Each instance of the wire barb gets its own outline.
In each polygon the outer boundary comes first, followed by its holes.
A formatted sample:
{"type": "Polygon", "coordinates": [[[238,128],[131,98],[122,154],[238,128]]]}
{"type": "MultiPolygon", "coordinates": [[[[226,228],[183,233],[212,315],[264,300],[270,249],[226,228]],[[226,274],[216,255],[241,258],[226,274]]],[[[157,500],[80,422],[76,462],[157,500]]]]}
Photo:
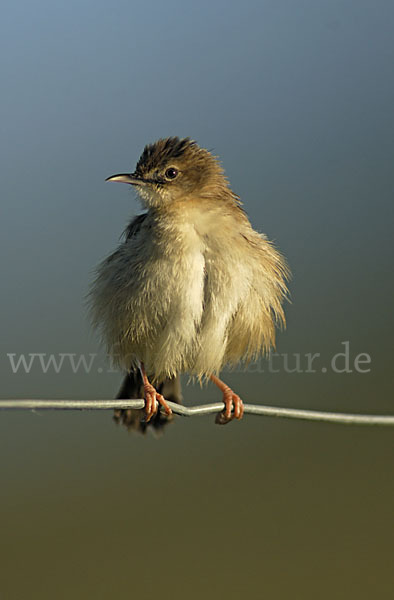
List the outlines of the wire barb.
{"type": "MultiPolygon", "coordinates": [[[[298,409],[260,405],[244,404],[244,413],[261,416],[276,417],[347,424],[362,425],[377,425],[394,426],[394,415],[363,415],[298,409]]],[[[54,400],[32,399],[2,399],[0,403],[0,409],[33,410],[49,409],[66,410],[99,410],[122,409],[143,409],[145,404],[144,399],[126,400],[119,399],[99,400],[54,400]]],[[[168,401],[168,404],[174,413],[183,416],[200,416],[222,412],[225,405],[221,402],[189,407],[168,401]]]]}

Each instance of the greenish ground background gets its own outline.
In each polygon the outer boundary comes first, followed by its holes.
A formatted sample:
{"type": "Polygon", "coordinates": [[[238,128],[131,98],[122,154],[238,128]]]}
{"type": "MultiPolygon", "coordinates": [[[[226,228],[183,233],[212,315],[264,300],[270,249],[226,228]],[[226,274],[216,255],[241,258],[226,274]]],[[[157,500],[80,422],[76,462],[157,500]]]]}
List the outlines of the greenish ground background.
{"type": "MultiPolygon", "coordinates": [[[[0,101],[1,175],[0,263],[2,272],[0,362],[2,398],[108,398],[116,393],[121,374],[109,373],[101,354],[91,372],[74,374],[69,367],[13,374],[7,353],[98,353],[99,343],[89,329],[83,300],[95,264],[114,248],[128,217],[140,210],[128,188],[104,184],[105,176],[133,168],[144,144],[166,135],[188,135],[220,155],[234,189],[241,197],[254,226],[275,240],[288,259],[293,272],[287,331],[278,336],[278,353],[321,353],[315,373],[268,372],[267,362],[252,373],[232,372],[226,378],[249,403],[392,415],[392,329],[393,109],[394,7],[392,2],[336,1],[157,2],[52,2],[4,2],[0,27],[2,89],[0,101]],[[335,373],[330,367],[331,357],[341,351],[348,340],[351,360],[362,352],[371,355],[370,372],[335,373]]],[[[112,423],[110,413],[0,413],[0,598],[153,598],[389,598],[392,592],[393,430],[381,428],[351,427],[250,417],[220,429],[211,417],[177,420],[161,439],[133,436],[112,423]]],[[[184,391],[187,404],[219,400],[218,391],[190,386],[184,391]]]]}

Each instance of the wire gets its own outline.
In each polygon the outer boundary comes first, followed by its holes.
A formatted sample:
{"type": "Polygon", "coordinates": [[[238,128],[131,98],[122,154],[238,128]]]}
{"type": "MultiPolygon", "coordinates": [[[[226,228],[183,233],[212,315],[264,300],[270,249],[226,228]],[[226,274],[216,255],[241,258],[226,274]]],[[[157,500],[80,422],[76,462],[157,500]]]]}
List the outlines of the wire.
{"type": "MultiPolygon", "coordinates": [[[[394,426],[394,415],[367,415],[317,411],[248,404],[244,404],[244,413],[261,416],[276,417],[347,424],[364,425],[383,425],[394,426]]],[[[43,409],[78,410],[140,409],[144,407],[144,399],[128,400],[119,399],[103,400],[53,400],[31,399],[2,399],[0,403],[0,409],[24,409],[39,410],[43,409]]],[[[200,416],[220,412],[225,408],[222,402],[189,407],[167,401],[174,413],[183,416],[200,416]]]]}

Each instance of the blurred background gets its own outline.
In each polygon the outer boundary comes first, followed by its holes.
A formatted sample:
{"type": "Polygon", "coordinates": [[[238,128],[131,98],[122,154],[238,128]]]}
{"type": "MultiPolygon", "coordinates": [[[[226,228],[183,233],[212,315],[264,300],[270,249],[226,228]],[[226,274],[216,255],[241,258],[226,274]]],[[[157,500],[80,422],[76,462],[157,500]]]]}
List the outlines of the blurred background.
{"type": "MultiPolygon", "coordinates": [[[[287,331],[278,335],[277,362],[261,361],[247,372],[239,370],[226,374],[227,380],[248,403],[376,414],[392,413],[392,251],[394,127],[394,5],[391,1],[335,0],[285,0],[128,2],[127,1],[3,2],[0,27],[1,65],[1,181],[0,260],[2,272],[0,362],[2,398],[112,398],[116,393],[122,374],[111,372],[98,339],[90,329],[84,300],[95,265],[115,247],[128,219],[141,209],[128,187],[104,184],[105,176],[133,169],[144,145],[166,135],[190,136],[220,156],[235,192],[239,194],[255,228],[267,234],[287,257],[293,273],[287,331]],[[91,369],[72,369],[69,355],[93,360],[91,369]],[[66,354],[60,369],[46,362],[52,354],[57,361],[66,354]],[[320,354],[308,370],[306,354],[320,354]],[[21,356],[33,360],[28,370],[19,362],[21,356]]],[[[1,598],[122,598],[135,594],[142,598],[384,598],[392,592],[393,431],[383,428],[352,427],[246,416],[244,421],[217,428],[212,417],[176,419],[161,438],[136,436],[116,426],[108,412],[2,412],[0,416],[1,598]]],[[[183,390],[187,404],[219,401],[218,390],[190,385],[183,390]]]]}

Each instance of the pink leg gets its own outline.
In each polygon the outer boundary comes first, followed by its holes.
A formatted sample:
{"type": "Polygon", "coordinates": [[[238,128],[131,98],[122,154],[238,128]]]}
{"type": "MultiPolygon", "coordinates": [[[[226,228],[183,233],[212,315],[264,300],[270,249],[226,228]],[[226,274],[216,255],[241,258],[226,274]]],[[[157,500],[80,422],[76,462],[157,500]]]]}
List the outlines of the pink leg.
{"type": "Polygon", "coordinates": [[[236,394],[221,380],[215,376],[211,374],[210,378],[213,383],[222,391],[223,395],[223,401],[225,405],[225,408],[223,412],[219,414],[216,420],[216,423],[221,424],[226,424],[234,418],[238,419],[238,420],[242,418],[244,413],[244,407],[242,399],[236,394]],[[234,413],[231,412],[234,407],[234,413]]]}
{"type": "Polygon", "coordinates": [[[140,372],[143,380],[146,418],[145,417],[146,422],[150,421],[153,415],[157,413],[158,408],[158,404],[164,407],[167,415],[172,414],[172,410],[167,403],[164,397],[160,394],[157,391],[154,387],[149,381],[145,371],[144,364],[140,361],[139,368],[140,372]]]}

